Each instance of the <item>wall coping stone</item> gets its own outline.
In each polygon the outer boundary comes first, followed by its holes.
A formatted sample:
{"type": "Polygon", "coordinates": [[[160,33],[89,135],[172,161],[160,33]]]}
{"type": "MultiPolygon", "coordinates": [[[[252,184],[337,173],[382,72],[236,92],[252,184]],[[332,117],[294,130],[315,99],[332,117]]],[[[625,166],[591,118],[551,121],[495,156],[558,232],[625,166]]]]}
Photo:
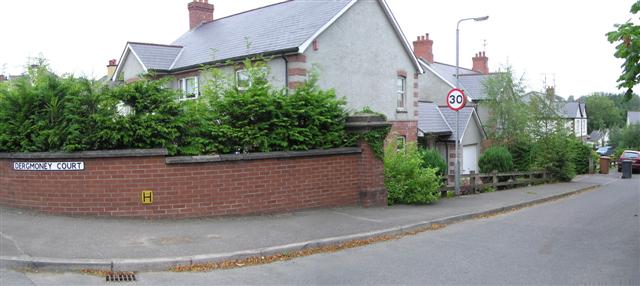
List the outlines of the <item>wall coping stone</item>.
{"type": "Polygon", "coordinates": [[[0,159],[78,159],[101,158],[130,157],[140,157],[163,156],[168,156],[168,151],[162,147],[157,149],[135,149],[113,150],[90,151],[74,152],[41,152],[19,153],[0,153],[0,159]]]}
{"type": "Polygon", "coordinates": [[[192,156],[183,156],[169,157],[165,158],[165,164],[182,164],[205,163],[214,162],[237,161],[242,161],[268,159],[272,159],[293,158],[302,157],[325,156],[347,154],[358,154],[362,152],[362,149],[358,147],[343,147],[345,148],[322,149],[317,149],[305,151],[285,151],[256,153],[232,154],[216,155],[192,156]]]}

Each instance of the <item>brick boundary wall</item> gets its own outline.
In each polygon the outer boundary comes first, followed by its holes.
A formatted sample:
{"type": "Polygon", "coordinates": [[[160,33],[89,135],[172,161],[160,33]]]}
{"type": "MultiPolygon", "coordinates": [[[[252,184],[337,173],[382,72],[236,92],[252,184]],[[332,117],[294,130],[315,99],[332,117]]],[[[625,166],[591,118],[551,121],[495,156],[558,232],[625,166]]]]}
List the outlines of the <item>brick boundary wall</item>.
{"type": "Polygon", "coordinates": [[[188,157],[168,157],[165,149],[79,152],[75,153],[0,153],[0,205],[36,210],[44,213],[86,216],[155,218],[184,218],[263,214],[293,211],[303,209],[358,205],[367,206],[387,206],[387,196],[384,183],[382,162],[375,157],[370,147],[364,142],[360,142],[358,148],[344,148],[295,152],[280,152],[188,157]],[[73,162],[84,161],[84,171],[15,171],[13,162],[73,162]],[[153,204],[146,205],[141,203],[141,193],[144,189],[153,191],[153,204]]]}

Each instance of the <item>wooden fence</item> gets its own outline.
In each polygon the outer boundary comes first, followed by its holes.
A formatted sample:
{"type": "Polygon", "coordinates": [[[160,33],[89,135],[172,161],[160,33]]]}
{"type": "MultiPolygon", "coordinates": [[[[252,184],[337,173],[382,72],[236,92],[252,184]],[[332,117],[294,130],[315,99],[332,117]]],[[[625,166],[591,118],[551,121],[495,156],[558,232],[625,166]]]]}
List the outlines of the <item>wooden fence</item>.
{"type": "MultiPolygon", "coordinates": [[[[520,185],[525,185],[543,183],[549,182],[552,178],[547,171],[510,172],[506,173],[499,173],[495,172],[486,174],[477,174],[473,171],[469,174],[460,174],[461,182],[461,193],[466,194],[475,193],[489,187],[495,188],[505,186],[512,187],[520,185]]],[[[455,185],[448,185],[448,178],[444,176],[443,181],[444,186],[440,189],[442,197],[446,196],[447,191],[455,190],[455,185]]]]}

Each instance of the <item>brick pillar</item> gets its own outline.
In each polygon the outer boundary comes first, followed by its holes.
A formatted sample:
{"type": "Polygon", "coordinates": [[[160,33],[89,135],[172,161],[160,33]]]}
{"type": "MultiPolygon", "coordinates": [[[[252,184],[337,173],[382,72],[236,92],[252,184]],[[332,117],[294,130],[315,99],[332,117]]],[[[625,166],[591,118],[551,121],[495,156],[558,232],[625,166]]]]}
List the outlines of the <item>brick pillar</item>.
{"type": "Polygon", "coordinates": [[[288,81],[288,86],[289,90],[294,90],[304,83],[307,79],[308,72],[307,69],[306,56],[303,54],[297,54],[295,55],[287,56],[288,67],[287,71],[288,81]]]}
{"type": "MultiPolygon", "coordinates": [[[[358,166],[359,182],[359,198],[360,204],[364,207],[378,207],[387,206],[387,191],[384,185],[384,167],[382,159],[377,157],[369,144],[363,140],[359,140],[358,145],[362,150],[358,166]]],[[[380,128],[388,128],[391,124],[385,121],[383,117],[379,115],[369,114],[355,115],[348,118],[347,123],[347,128],[349,132],[366,132],[380,128]]]]}

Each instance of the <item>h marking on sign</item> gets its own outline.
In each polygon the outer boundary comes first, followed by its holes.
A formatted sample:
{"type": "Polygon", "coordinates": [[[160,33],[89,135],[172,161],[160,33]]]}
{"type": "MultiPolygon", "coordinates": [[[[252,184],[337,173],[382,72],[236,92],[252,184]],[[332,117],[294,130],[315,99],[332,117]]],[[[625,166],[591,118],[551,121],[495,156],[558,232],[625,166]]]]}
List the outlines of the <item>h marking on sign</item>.
{"type": "Polygon", "coordinates": [[[143,190],[141,194],[141,198],[142,204],[152,204],[153,202],[153,192],[149,190],[143,190]]]}

